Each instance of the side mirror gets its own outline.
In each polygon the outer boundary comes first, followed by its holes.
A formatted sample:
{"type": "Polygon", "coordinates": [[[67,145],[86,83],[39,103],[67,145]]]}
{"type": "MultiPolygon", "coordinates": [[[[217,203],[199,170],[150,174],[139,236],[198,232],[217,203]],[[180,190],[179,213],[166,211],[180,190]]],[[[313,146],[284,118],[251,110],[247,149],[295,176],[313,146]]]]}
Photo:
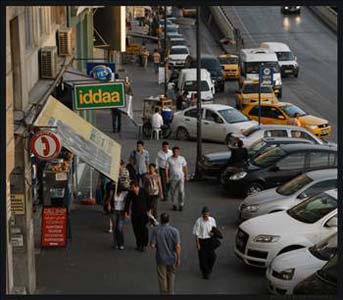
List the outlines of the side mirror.
{"type": "Polygon", "coordinates": [[[297,198],[301,200],[302,200],[308,197],[309,196],[305,193],[307,192],[303,192],[299,194],[297,198]]]}
{"type": "Polygon", "coordinates": [[[272,166],[269,170],[272,172],[276,172],[280,170],[278,166],[272,166]]]}
{"type": "Polygon", "coordinates": [[[327,227],[331,227],[329,228],[333,227],[337,227],[338,223],[337,220],[337,216],[336,216],[332,218],[324,225],[327,227]]]}
{"type": "Polygon", "coordinates": [[[215,123],[222,124],[225,122],[220,118],[219,117],[215,119],[215,123]]]}

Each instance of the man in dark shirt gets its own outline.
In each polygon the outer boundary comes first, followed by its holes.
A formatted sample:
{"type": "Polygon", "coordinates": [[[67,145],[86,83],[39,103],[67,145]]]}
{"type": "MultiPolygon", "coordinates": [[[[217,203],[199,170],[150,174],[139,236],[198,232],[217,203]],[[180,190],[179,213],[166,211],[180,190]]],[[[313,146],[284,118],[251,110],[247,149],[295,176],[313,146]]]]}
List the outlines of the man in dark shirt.
{"type": "Polygon", "coordinates": [[[248,152],[246,148],[242,146],[244,145],[243,144],[242,140],[238,140],[237,144],[237,148],[232,148],[231,153],[231,157],[230,162],[232,166],[239,168],[241,168],[247,163],[248,159],[248,152]]]}
{"type": "Polygon", "coordinates": [[[125,217],[128,219],[131,213],[131,220],[134,232],[136,239],[136,250],[143,252],[148,243],[149,235],[146,225],[149,221],[147,213],[151,208],[149,193],[139,186],[138,182],[134,181],[131,181],[130,186],[130,191],[126,197],[125,206],[125,217]]]}
{"type": "Polygon", "coordinates": [[[176,106],[177,110],[181,110],[185,108],[186,107],[188,92],[186,91],[184,92],[180,95],[179,96],[176,101],[176,106]]]}

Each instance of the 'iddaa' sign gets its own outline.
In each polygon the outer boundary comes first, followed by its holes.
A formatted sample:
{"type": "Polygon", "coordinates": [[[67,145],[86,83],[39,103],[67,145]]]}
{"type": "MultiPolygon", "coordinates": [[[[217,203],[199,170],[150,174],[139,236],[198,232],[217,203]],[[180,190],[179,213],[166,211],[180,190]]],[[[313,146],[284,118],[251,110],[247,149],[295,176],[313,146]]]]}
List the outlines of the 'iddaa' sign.
{"type": "Polygon", "coordinates": [[[112,83],[81,85],[76,85],[74,89],[74,105],[77,110],[98,109],[120,107],[125,107],[124,86],[122,82],[114,82],[112,83]]]}

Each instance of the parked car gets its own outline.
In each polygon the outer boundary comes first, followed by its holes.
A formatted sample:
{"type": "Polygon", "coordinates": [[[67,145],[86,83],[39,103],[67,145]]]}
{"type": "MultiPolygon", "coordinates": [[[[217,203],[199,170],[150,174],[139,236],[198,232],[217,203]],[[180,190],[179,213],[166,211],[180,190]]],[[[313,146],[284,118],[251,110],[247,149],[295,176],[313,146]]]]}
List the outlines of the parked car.
{"type": "Polygon", "coordinates": [[[281,6],[281,12],[284,14],[291,14],[293,13],[300,14],[301,10],[301,7],[299,6],[281,6]]]}
{"type": "MultiPolygon", "coordinates": [[[[270,104],[261,103],[261,123],[266,124],[287,124],[293,117],[298,112],[301,125],[310,131],[314,134],[320,137],[329,137],[331,134],[331,127],[328,121],[322,118],[317,117],[309,114],[305,112],[297,106],[291,103],[287,102],[274,102],[270,104]]],[[[242,111],[248,118],[254,120],[258,120],[259,116],[259,108],[258,103],[254,103],[246,106],[242,111]]]]}
{"type": "Polygon", "coordinates": [[[317,271],[317,272],[301,282],[294,288],[293,294],[296,295],[304,294],[305,295],[337,295],[338,291],[338,257],[337,255],[331,259],[323,268],[317,271]]]}
{"type": "Polygon", "coordinates": [[[312,246],[324,239],[330,236],[337,231],[337,189],[324,192],[311,197],[288,210],[265,215],[250,219],[240,224],[236,234],[234,252],[244,263],[252,266],[264,268],[268,267],[275,256],[294,250],[312,246]]]}
{"type": "Polygon", "coordinates": [[[252,127],[243,130],[239,133],[234,133],[229,136],[226,142],[229,146],[230,145],[234,144],[237,139],[238,138],[242,140],[246,148],[250,146],[250,145],[263,137],[294,137],[306,139],[310,140],[316,144],[325,144],[334,145],[336,144],[327,143],[310,132],[306,129],[302,127],[293,126],[289,125],[270,125],[272,124],[265,125],[261,124],[254,127],[252,127]]]}
{"type": "Polygon", "coordinates": [[[235,79],[233,80],[238,80],[239,78],[239,58],[237,55],[231,54],[224,54],[219,56],[218,57],[219,61],[222,67],[222,69],[224,80],[235,79]]]}
{"type": "Polygon", "coordinates": [[[288,144],[275,147],[265,152],[251,160],[245,167],[239,168],[229,166],[222,174],[221,181],[226,190],[236,194],[245,195],[249,195],[270,188],[278,186],[303,173],[315,170],[331,168],[337,168],[337,148],[332,147],[325,145],[299,144],[288,144]]]}
{"type": "Polygon", "coordinates": [[[176,38],[184,38],[182,34],[178,33],[176,29],[175,31],[175,28],[173,28],[169,30],[168,26],[167,28],[167,39],[176,38]]]}
{"type": "Polygon", "coordinates": [[[187,42],[184,38],[176,37],[174,38],[170,38],[169,41],[169,47],[176,46],[188,46],[187,42]]]}
{"type": "Polygon", "coordinates": [[[338,254],[337,239],[337,232],[310,247],[294,250],[277,256],[273,259],[266,272],[266,277],[268,281],[268,288],[271,293],[285,295],[293,294],[293,290],[296,285],[319,270],[331,259],[338,254]]]}
{"type": "MultiPolygon", "coordinates": [[[[206,104],[202,106],[202,138],[205,140],[210,140],[224,143],[229,133],[238,132],[242,129],[257,125],[256,121],[249,121],[241,112],[230,106],[218,104],[206,104]]],[[[186,140],[190,138],[195,138],[197,135],[197,108],[193,106],[187,109],[175,113],[173,121],[171,125],[172,130],[175,134],[177,139],[182,140],[186,140]]]]}
{"type": "MultiPolygon", "coordinates": [[[[227,151],[211,153],[203,155],[200,161],[199,166],[201,174],[205,176],[215,176],[220,180],[221,173],[222,173],[230,163],[231,153],[230,147],[227,151]]],[[[313,143],[312,141],[304,139],[292,138],[283,138],[265,137],[267,138],[262,138],[254,143],[248,148],[247,148],[250,160],[251,159],[265,151],[271,147],[277,146],[281,144],[298,143],[313,143]]]]}
{"type": "Polygon", "coordinates": [[[182,67],[184,66],[186,57],[190,54],[189,49],[187,46],[172,46],[170,49],[169,54],[169,58],[168,62],[170,67],[182,67]]]}
{"type": "Polygon", "coordinates": [[[268,86],[259,87],[259,83],[249,80],[243,82],[241,89],[236,91],[235,94],[236,104],[236,108],[242,110],[246,105],[253,104],[258,104],[260,97],[261,103],[270,104],[279,102],[278,99],[273,90],[272,87],[268,86]]]}
{"type": "Polygon", "coordinates": [[[276,188],[269,189],[250,195],[244,200],[243,200],[239,206],[239,217],[240,221],[249,219],[257,216],[287,209],[297,204],[307,198],[317,193],[337,187],[337,169],[323,169],[321,170],[311,171],[298,176],[276,188]]]}

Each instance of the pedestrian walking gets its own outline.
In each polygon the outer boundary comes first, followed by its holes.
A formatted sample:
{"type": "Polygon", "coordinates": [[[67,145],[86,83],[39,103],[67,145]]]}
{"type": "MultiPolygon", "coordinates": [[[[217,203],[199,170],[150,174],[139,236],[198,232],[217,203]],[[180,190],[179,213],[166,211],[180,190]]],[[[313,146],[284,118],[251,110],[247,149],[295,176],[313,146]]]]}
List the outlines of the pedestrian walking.
{"type": "Polygon", "coordinates": [[[153,56],[154,67],[155,73],[156,74],[158,73],[158,69],[161,62],[161,56],[157,49],[155,49],[152,56],[153,56]]]}
{"type": "Polygon", "coordinates": [[[200,269],[202,273],[203,279],[209,279],[211,273],[216,259],[216,255],[215,250],[212,244],[212,240],[211,238],[213,234],[211,232],[213,227],[217,228],[216,227],[216,222],[214,218],[210,216],[208,207],[204,206],[201,212],[202,216],[197,219],[195,224],[193,228],[193,233],[196,237],[196,247],[198,252],[200,269]]]}
{"type": "Polygon", "coordinates": [[[169,185],[167,182],[166,173],[167,161],[173,154],[171,150],[169,148],[169,143],[165,140],[162,144],[162,148],[157,154],[157,156],[155,162],[156,166],[159,171],[159,173],[161,180],[163,195],[163,200],[167,202],[168,198],[169,185]]]}
{"type": "Polygon", "coordinates": [[[144,42],[141,48],[142,65],[145,69],[147,68],[148,60],[148,58],[150,54],[148,49],[146,48],[144,42]]]}
{"type": "Polygon", "coordinates": [[[133,150],[130,155],[130,164],[135,168],[136,176],[136,180],[140,183],[141,179],[144,177],[147,172],[150,161],[150,156],[148,151],[144,149],[144,142],[140,140],[141,141],[137,141],[137,145],[136,150],[133,150]]]}
{"type": "Polygon", "coordinates": [[[148,220],[148,213],[150,210],[150,200],[149,195],[146,190],[140,187],[137,181],[132,181],[130,184],[130,190],[126,197],[125,204],[125,218],[131,217],[131,221],[134,233],[136,240],[136,250],[143,252],[148,243],[149,235],[147,226],[148,220]]]}
{"type": "Polygon", "coordinates": [[[114,228],[113,231],[113,240],[115,249],[124,250],[124,238],[123,229],[125,217],[124,211],[125,205],[125,199],[128,193],[125,189],[123,185],[119,183],[116,192],[115,189],[115,184],[114,187],[111,191],[111,207],[110,218],[114,228]]]}
{"type": "Polygon", "coordinates": [[[163,195],[161,181],[159,174],[157,173],[156,166],[153,162],[149,164],[149,169],[148,173],[144,176],[143,181],[143,186],[145,190],[149,193],[150,201],[150,205],[152,212],[152,214],[156,220],[158,217],[157,209],[158,207],[158,203],[160,199],[163,199],[163,195]]]}
{"type": "Polygon", "coordinates": [[[166,213],[162,213],[160,217],[160,225],[154,228],[151,235],[150,246],[156,249],[156,256],[155,256],[157,267],[157,273],[160,292],[162,294],[174,294],[175,282],[176,269],[180,266],[181,258],[181,248],[180,235],[178,230],[169,224],[169,215],[166,213]]]}
{"type": "Polygon", "coordinates": [[[133,110],[132,105],[133,93],[132,86],[130,82],[128,77],[127,76],[125,77],[124,86],[125,98],[127,105],[127,113],[129,117],[129,118],[133,119],[133,110]]]}
{"type": "Polygon", "coordinates": [[[111,180],[107,180],[107,182],[105,186],[104,203],[104,211],[105,213],[108,217],[109,225],[109,229],[106,231],[109,233],[113,233],[113,224],[112,219],[110,215],[112,211],[112,206],[111,202],[112,198],[112,195],[115,189],[115,183],[111,180]]]}
{"type": "Polygon", "coordinates": [[[111,108],[112,122],[113,133],[120,132],[121,130],[121,111],[117,108],[111,108]]]}
{"type": "Polygon", "coordinates": [[[129,170],[125,167],[125,163],[124,160],[122,160],[120,161],[119,176],[119,184],[122,185],[123,189],[125,190],[129,190],[130,184],[131,178],[130,180],[130,175],[129,170]]]}
{"type": "Polygon", "coordinates": [[[185,183],[188,179],[188,172],[187,163],[184,157],[180,155],[180,148],[176,146],[172,148],[173,155],[167,160],[166,169],[166,174],[167,182],[169,182],[169,188],[170,198],[172,201],[173,206],[173,210],[177,210],[177,204],[179,211],[183,210],[185,194],[185,183]]]}

